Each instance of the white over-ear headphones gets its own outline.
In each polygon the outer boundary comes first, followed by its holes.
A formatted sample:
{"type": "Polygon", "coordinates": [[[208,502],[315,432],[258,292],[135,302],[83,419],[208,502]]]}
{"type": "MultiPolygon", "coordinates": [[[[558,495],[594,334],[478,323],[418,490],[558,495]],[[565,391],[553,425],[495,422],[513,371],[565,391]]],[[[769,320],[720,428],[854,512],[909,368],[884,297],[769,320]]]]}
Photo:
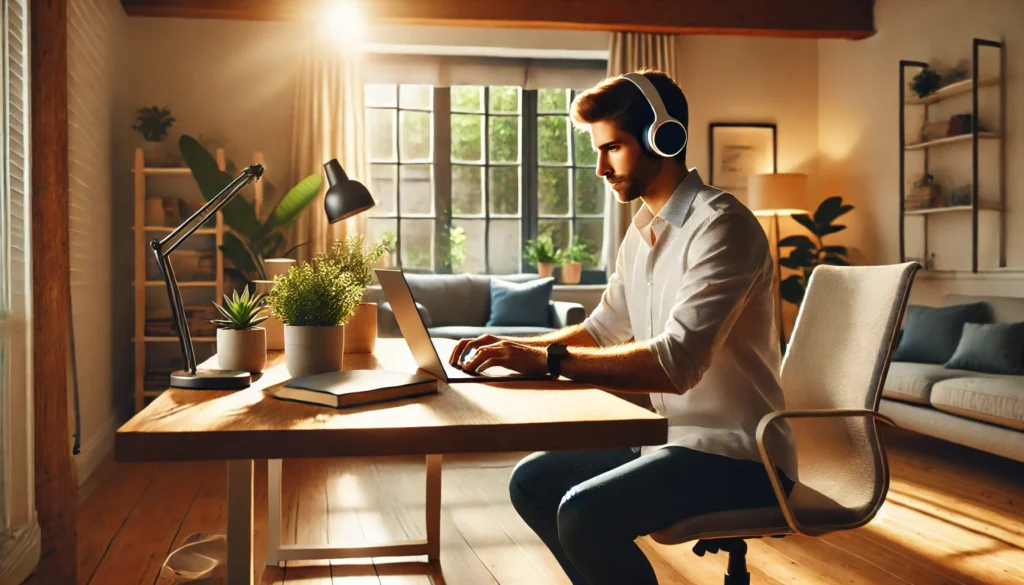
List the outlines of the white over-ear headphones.
{"type": "Polygon", "coordinates": [[[649,79],[642,74],[631,73],[623,76],[638,87],[652,108],[654,115],[654,121],[644,129],[644,145],[650,152],[663,157],[673,157],[679,154],[686,146],[688,137],[685,126],[679,121],[668,114],[660,95],[649,79]]]}

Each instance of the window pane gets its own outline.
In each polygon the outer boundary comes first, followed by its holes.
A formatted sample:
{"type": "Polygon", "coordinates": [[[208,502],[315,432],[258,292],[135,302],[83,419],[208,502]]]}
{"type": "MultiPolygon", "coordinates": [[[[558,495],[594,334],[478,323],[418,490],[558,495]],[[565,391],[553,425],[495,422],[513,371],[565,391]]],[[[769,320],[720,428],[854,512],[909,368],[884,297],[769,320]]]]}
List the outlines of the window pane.
{"type": "Polygon", "coordinates": [[[491,87],[489,91],[490,99],[490,112],[518,113],[519,109],[519,88],[515,87],[491,87]]]}
{"type": "Polygon", "coordinates": [[[599,215],[603,213],[604,205],[605,182],[602,178],[597,176],[593,169],[586,168],[574,169],[575,179],[575,201],[576,213],[582,215],[599,215]]]}
{"type": "Polygon", "coordinates": [[[485,220],[466,220],[453,220],[453,226],[451,264],[453,273],[482,273],[486,272],[485,259],[485,220]],[[460,242],[463,236],[465,240],[465,245],[460,247],[460,242]],[[462,229],[461,237],[457,230],[462,229]]]}
{"type": "Polygon", "coordinates": [[[603,242],[603,231],[604,219],[581,219],[576,221],[576,234],[587,243],[588,250],[594,258],[590,262],[584,263],[584,268],[595,268],[599,266],[600,260],[599,256],[603,242]]]}
{"type": "Polygon", "coordinates": [[[402,256],[402,267],[408,269],[433,270],[433,241],[434,219],[419,219],[417,220],[401,220],[401,227],[402,231],[400,244],[402,256]]]}
{"type": "MultiPolygon", "coordinates": [[[[389,233],[393,236],[397,235],[397,220],[393,219],[382,219],[370,218],[367,226],[369,242],[379,242],[385,233],[389,233]]],[[[383,258],[381,262],[384,266],[390,267],[395,266],[397,259],[393,250],[383,258]]]]}
{"type": "Polygon", "coordinates": [[[567,117],[557,116],[543,116],[538,118],[538,151],[539,161],[545,163],[569,163],[569,121],[567,117]]]}
{"type": "Polygon", "coordinates": [[[540,89],[538,92],[538,111],[541,113],[564,113],[568,112],[568,105],[567,90],[555,89],[540,89]]]}
{"type": "Polygon", "coordinates": [[[483,87],[473,86],[456,86],[451,88],[451,107],[452,111],[467,112],[483,112],[483,87]]]}
{"type": "Polygon", "coordinates": [[[569,231],[570,220],[538,220],[538,233],[550,235],[556,250],[565,249],[568,245],[570,240],[569,231]]]}
{"type": "Polygon", "coordinates": [[[483,115],[466,115],[452,114],[451,119],[451,157],[453,161],[469,161],[478,162],[482,161],[483,145],[483,136],[482,131],[483,115]]]}
{"type": "Polygon", "coordinates": [[[431,114],[423,112],[400,111],[401,128],[400,143],[400,157],[402,162],[417,161],[429,161],[431,157],[431,114]]]}
{"type": "Polygon", "coordinates": [[[432,101],[432,86],[426,85],[401,85],[399,89],[399,105],[403,108],[430,109],[432,101]]]}
{"type": "Polygon", "coordinates": [[[393,215],[395,211],[397,165],[387,164],[373,164],[370,168],[370,190],[376,202],[370,213],[375,216],[382,216],[393,215]]]}
{"type": "Polygon", "coordinates": [[[519,148],[519,118],[511,116],[502,116],[489,118],[489,162],[518,162],[519,148]]]}
{"type": "Polygon", "coordinates": [[[454,215],[480,215],[483,211],[483,167],[452,165],[452,210],[454,215]]]}
{"type": "Polygon", "coordinates": [[[394,140],[395,136],[395,110],[388,110],[370,109],[366,111],[367,125],[370,141],[370,161],[391,161],[395,160],[394,140]]]}
{"type": "Polygon", "coordinates": [[[401,215],[410,214],[433,214],[433,196],[431,165],[400,165],[400,190],[399,194],[400,202],[400,211],[401,215]]]}
{"type": "Polygon", "coordinates": [[[594,150],[592,144],[591,137],[589,132],[576,132],[574,139],[575,143],[575,164],[580,165],[597,166],[597,154],[594,150]]]}
{"type": "Polygon", "coordinates": [[[494,167],[488,169],[489,181],[489,191],[490,213],[498,215],[519,215],[519,198],[520,188],[518,167],[494,167]]]}
{"type": "Polygon", "coordinates": [[[516,274],[520,272],[521,265],[522,236],[520,220],[491,220],[489,234],[489,266],[491,274],[516,274]]]}
{"type": "Polygon", "coordinates": [[[368,107],[394,107],[397,105],[396,100],[396,86],[393,84],[366,84],[364,87],[364,105],[368,107]]]}
{"type": "Polygon", "coordinates": [[[569,211],[569,168],[540,167],[538,181],[538,207],[540,215],[567,215],[569,211]]]}

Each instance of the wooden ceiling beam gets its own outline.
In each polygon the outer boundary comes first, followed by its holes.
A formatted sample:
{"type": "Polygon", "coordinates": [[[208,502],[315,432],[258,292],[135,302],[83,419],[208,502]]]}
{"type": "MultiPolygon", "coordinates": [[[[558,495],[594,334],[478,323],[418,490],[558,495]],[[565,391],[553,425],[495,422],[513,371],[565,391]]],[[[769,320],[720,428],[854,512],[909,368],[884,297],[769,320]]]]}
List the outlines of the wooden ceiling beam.
{"type": "MultiPolygon", "coordinates": [[[[428,25],[618,31],[684,34],[717,34],[770,36],[794,38],[837,38],[860,39],[874,35],[873,0],[478,0],[356,0],[372,23],[428,25]]],[[[121,0],[129,16],[232,19],[237,20],[289,20],[316,17],[324,2],[312,0],[121,0]]]]}

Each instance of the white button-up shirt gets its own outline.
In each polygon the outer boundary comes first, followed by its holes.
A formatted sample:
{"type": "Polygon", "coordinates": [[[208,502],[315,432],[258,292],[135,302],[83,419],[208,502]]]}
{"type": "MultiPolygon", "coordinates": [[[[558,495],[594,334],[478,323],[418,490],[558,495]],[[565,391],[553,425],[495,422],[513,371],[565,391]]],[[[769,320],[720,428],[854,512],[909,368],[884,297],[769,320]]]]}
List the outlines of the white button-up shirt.
{"type": "MultiPolygon", "coordinates": [[[[618,252],[616,269],[598,307],[582,326],[602,346],[645,340],[680,394],[655,393],[650,396],[655,409],[668,419],[668,443],[734,458],[761,461],[755,438],[757,425],[765,414],[786,408],[779,380],[781,356],[775,319],[773,289],[774,266],[766,235],[754,215],[731,194],[706,185],[692,168],[656,217],[645,204],[635,217],[618,252]]],[[[786,423],[775,423],[765,435],[772,460],[795,480],[795,462],[791,431],[786,423]]]]}

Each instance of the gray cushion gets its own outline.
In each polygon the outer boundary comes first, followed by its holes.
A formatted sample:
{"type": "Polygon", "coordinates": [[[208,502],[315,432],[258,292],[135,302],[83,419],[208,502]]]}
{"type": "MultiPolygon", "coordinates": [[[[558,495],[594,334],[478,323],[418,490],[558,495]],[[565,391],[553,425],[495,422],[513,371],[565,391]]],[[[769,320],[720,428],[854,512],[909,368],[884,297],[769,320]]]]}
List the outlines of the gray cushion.
{"type": "Polygon", "coordinates": [[[906,313],[906,324],[892,360],[896,361],[943,364],[950,359],[956,349],[965,323],[991,323],[991,311],[987,304],[980,302],[970,304],[938,308],[916,305],[908,306],[906,313]]]}
{"type": "Polygon", "coordinates": [[[453,339],[471,338],[486,334],[501,336],[519,337],[543,334],[552,331],[553,329],[545,327],[507,326],[481,327],[459,326],[430,327],[429,332],[431,337],[453,339]]]}
{"type": "Polygon", "coordinates": [[[980,324],[969,323],[965,324],[959,344],[954,354],[945,365],[949,368],[1008,375],[1024,375],[1024,322],[1018,323],[980,324]]]}
{"type": "Polygon", "coordinates": [[[943,296],[942,302],[943,306],[959,305],[982,301],[988,305],[992,314],[992,322],[999,323],[1011,323],[1024,321],[1024,298],[1011,297],[951,295],[943,296]]]}
{"type": "Polygon", "coordinates": [[[937,409],[969,418],[1024,431],[1024,376],[976,376],[951,379],[937,383],[932,387],[931,404],[937,409]]]}
{"type": "Polygon", "coordinates": [[[909,402],[923,404],[929,404],[933,385],[937,382],[957,377],[970,376],[977,376],[972,372],[950,369],[938,364],[928,364],[892,361],[890,366],[883,390],[883,397],[909,402]]]}
{"type": "Polygon", "coordinates": [[[463,325],[482,326],[487,322],[490,312],[490,290],[488,277],[468,274],[451,275],[437,274],[406,274],[406,278],[415,301],[428,307],[434,326],[463,325]]]}

